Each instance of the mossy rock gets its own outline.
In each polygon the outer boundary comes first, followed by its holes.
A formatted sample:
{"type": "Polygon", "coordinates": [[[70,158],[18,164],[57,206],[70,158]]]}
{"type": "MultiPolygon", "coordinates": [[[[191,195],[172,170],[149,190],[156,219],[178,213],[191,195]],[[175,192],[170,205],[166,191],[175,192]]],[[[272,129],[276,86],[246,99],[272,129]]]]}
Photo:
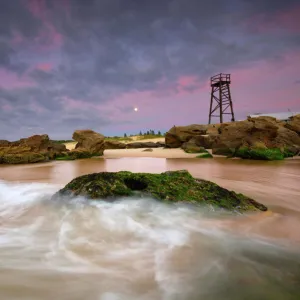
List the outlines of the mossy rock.
{"type": "Polygon", "coordinates": [[[196,156],[196,158],[213,158],[213,154],[212,156],[209,152],[205,152],[207,153],[204,153],[200,155],[196,156]]]}
{"type": "Polygon", "coordinates": [[[201,153],[205,153],[207,152],[205,148],[204,147],[194,146],[190,146],[187,148],[183,148],[183,150],[187,153],[192,154],[201,153]]]}
{"type": "Polygon", "coordinates": [[[92,153],[89,151],[77,150],[73,150],[71,151],[62,153],[62,154],[56,156],[55,160],[70,160],[81,159],[90,158],[96,156],[100,156],[103,154],[96,153],[92,153]]]}
{"type": "Polygon", "coordinates": [[[288,151],[285,155],[281,150],[277,148],[265,149],[259,148],[253,149],[245,147],[240,147],[242,148],[237,149],[235,153],[234,154],[235,157],[239,157],[244,159],[265,160],[282,160],[290,154],[288,151]]]}
{"type": "Polygon", "coordinates": [[[157,199],[168,202],[184,202],[202,205],[209,205],[234,211],[242,212],[249,211],[267,211],[265,206],[245,196],[223,188],[212,182],[193,178],[189,172],[184,170],[180,171],[167,172],[159,174],[137,173],[133,173],[125,171],[117,172],[104,172],[85,175],[75,178],[62,189],[53,196],[58,199],[61,196],[84,196],[90,199],[114,199],[121,196],[130,196],[138,192],[142,195],[151,196],[157,199]]]}
{"type": "Polygon", "coordinates": [[[49,158],[39,153],[29,152],[30,153],[11,154],[6,154],[0,155],[0,163],[5,164],[20,164],[33,163],[44,162],[49,160],[49,158]]]}

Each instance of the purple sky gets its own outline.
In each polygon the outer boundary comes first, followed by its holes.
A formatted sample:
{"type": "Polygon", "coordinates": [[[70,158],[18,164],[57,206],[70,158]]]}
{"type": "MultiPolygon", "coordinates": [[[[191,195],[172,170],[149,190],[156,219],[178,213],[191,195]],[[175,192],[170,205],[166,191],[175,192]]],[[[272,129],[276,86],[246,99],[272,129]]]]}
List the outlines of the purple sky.
{"type": "Polygon", "coordinates": [[[210,93],[209,78],[220,72],[233,74],[231,90],[237,119],[244,119],[247,115],[258,112],[300,111],[300,2],[296,0],[151,0],[0,0],[0,139],[14,140],[34,134],[48,133],[54,139],[70,138],[74,130],[89,128],[107,135],[118,135],[150,129],[165,131],[175,125],[184,125],[194,123],[207,123],[210,93]],[[134,107],[138,107],[140,111],[134,112],[134,107]]]}

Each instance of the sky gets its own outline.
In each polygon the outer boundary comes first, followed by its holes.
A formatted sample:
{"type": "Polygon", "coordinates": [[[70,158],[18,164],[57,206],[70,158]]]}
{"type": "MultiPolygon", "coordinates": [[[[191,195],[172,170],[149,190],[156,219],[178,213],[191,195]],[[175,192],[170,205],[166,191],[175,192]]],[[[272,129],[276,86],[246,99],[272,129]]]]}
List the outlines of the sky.
{"type": "Polygon", "coordinates": [[[248,114],[273,112],[300,111],[300,4],[298,0],[115,0],[0,0],[0,139],[14,140],[36,134],[47,134],[54,139],[70,139],[75,129],[92,129],[107,136],[129,134],[149,129],[166,131],[174,125],[207,124],[210,98],[210,77],[219,73],[231,73],[231,92],[236,119],[245,119],[248,114]]]}

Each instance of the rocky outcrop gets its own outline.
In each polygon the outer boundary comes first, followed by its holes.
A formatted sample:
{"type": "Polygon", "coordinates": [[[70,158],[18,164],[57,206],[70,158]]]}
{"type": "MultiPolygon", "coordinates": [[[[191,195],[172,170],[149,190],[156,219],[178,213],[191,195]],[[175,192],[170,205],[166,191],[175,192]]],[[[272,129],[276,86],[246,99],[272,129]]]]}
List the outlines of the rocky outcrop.
{"type": "Polygon", "coordinates": [[[144,148],[156,148],[161,147],[162,144],[161,143],[147,142],[131,142],[133,143],[128,143],[126,146],[127,149],[131,149],[144,148]]]}
{"type": "Polygon", "coordinates": [[[73,140],[77,141],[77,143],[75,149],[78,151],[87,151],[91,153],[91,155],[103,155],[103,152],[105,148],[104,140],[104,136],[91,130],[76,130],[73,134],[73,140]]]}
{"type": "Polygon", "coordinates": [[[14,142],[10,142],[2,140],[0,144],[0,163],[14,164],[29,163],[41,162],[46,161],[53,159],[58,156],[63,152],[67,150],[64,144],[57,144],[53,142],[49,139],[48,135],[44,135],[35,135],[28,138],[24,138],[14,142]]]}
{"type": "Polygon", "coordinates": [[[181,202],[185,202],[195,204],[212,206],[234,211],[244,212],[245,211],[267,211],[265,206],[241,194],[236,194],[235,192],[229,191],[211,182],[194,178],[185,170],[181,171],[168,172],[157,174],[122,172],[105,172],[86,175],[75,178],[57,193],[53,197],[53,199],[59,199],[64,196],[84,196],[91,199],[103,199],[112,200],[119,197],[130,196],[138,193],[141,195],[151,196],[159,200],[166,201],[170,203],[181,202]]]}
{"type": "Polygon", "coordinates": [[[299,135],[300,135],[300,114],[293,116],[289,119],[285,125],[285,127],[295,132],[299,135]]]}
{"type": "Polygon", "coordinates": [[[107,149],[124,149],[126,148],[126,144],[118,141],[109,140],[105,140],[104,144],[104,148],[107,149]]]}
{"type": "MultiPolygon", "coordinates": [[[[215,139],[213,146],[213,154],[217,154],[237,156],[239,149],[248,149],[254,151],[258,148],[261,153],[265,150],[270,149],[278,149],[282,152],[282,157],[296,155],[300,149],[300,138],[295,131],[290,130],[283,125],[283,123],[279,122],[275,119],[270,117],[259,117],[255,118],[249,118],[245,121],[235,122],[222,125],[219,130],[220,134],[215,139]]],[[[281,156],[277,156],[279,160],[281,156]]]]}
{"type": "Polygon", "coordinates": [[[213,154],[229,156],[237,156],[245,158],[266,159],[281,159],[295,155],[300,152],[300,138],[299,136],[300,114],[291,118],[286,122],[279,121],[272,117],[265,117],[249,118],[244,121],[207,125],[195,125],[176,127],[171,128],[166,134],[166,147],[173,148],[181,147],[186,151],[192,153],[201,151],[201,147],[208,149],[213,149],[213,154]],[[264,153],[265,149],[269,151],[264,153]]]}
{"type": "Polygon", "coordinates": [[[207,131],[208,127],[207,125],[201,125],[191,124],[193,125],[185,126],[173,126],[166,134],[165,139],[165,143],[167,148],[176,148],[181,147],[182,144],[190,140],[193,136],[200,135],[205,135],[207,131]]]}
{"type": "Polygon", "coordinates": [[[196,140],[195,138],[191,138],[188,142],[183,143],[181,147],[185,152],[190,153],[201,153],[205,151],[205,148],[201,146],[198,145],[196,140]]]}

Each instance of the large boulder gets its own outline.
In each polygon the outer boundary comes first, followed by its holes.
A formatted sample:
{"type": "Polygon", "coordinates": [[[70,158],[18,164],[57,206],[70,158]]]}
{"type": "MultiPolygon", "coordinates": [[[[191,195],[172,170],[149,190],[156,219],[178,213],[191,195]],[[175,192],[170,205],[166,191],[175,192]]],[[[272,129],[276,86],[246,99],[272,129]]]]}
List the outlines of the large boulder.
{"type": "Polygon", "coordinates": [[[1,141],[0,146],[0,163],[14,164],[25,163],[32,163],[46,161],[53,159],[57,156],[62,155],[60,154],[67,150],[64,144],[57,144],[49,139],[48,135],[44,134],[45,135],[36,135],[26,138],[21,139],[15,142],[1,141]]]}
{"type": "Polygon", "coordinates": [[[104,136],[91,130],[76,130],[73,134],[73,140],[77,141],[77,143],[75,149],[79,151],[81,150],[84,151],[88,151],[93,155],[103,155],[103,154],[105,147],[104,140],[104,136]]]}
{"type": "Polygon", "coordinates": [[[190,140],[193,136],[200,135],[205,135],[207,131],[208,127],[207,125],[203,125],[191,124],[193,125],[183,126],[174,126],[166,133],[165,140],[166,147],[171,148],[177,148],[181,147],[182,144],[190,140]]]}
{"type": "Polygon", "coordinates": [[[231,155],[235,155],[236,151],[241,148],[245,149],[255,150],[260,148],[260,152],[267,149],[280,149],[283,158],[286,152],[290,155],[295,155],[300,149],[300,137],[295,132],[288,129],[283,126],[283,123],[279,122],[274,118],[268,117],[258,117],[256,118],[249,118],[245,121],[235,122],[222,125],[219,129],[220,134],[215,139],[213,146],[213,154],[231,155]]]}
{"type": "Polygon", "coordinates": [[[300,114],[296,115],[291,117],[290,118],[287,122],[285,126],[287,128],[295,132],[299,135],[300,135],[300,114]]]}
{"type": "Polygon", "coordinates": [[[124,172],[104,172],[85,175],[75,178],[57,193],[53,196],[54,200],[64,196],[83,196],[92,199],[103,199],[112,200],[116,198],[130,196],[138,193],[142,196],[151,196],[159,200],[167,201],[168,203],[183,202],[194,204],[212,206],[234,211],[244,212],[245,211],[267,211],[265,206],[241,194],[237,194],[208,181],[193,178],[188,172],[184,171],[171,171],[159,174],[138,173],[124,172]]]}

